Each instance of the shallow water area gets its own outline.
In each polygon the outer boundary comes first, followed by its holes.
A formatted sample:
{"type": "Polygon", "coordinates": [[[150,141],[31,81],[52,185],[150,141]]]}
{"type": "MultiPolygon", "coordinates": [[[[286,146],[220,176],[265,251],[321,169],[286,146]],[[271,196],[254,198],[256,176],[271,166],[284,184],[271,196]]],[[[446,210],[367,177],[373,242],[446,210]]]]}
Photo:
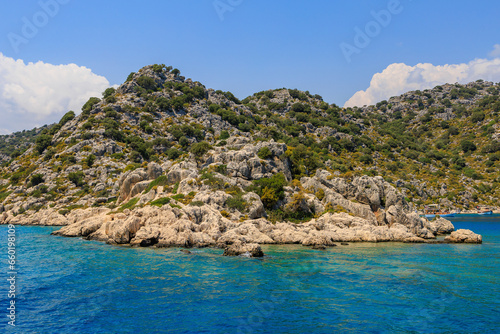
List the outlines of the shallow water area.
{"type": "MultiPolygon", "coordinates": [[[[357,243],[320,250],[313,250],[299,245],[263,246],[266,257],[259,259],[240,257],[222,257],[220,249],[191,249],[190,255],[173,248],[166,249],[117,247],[93,241],[49,236],[54,227],[16,227],[17,280],[16,285],[16,328],[9,327],[6,316],[1,326],[5,333],[126,333],[145,332],[168,333],[324,333],[340,332],[413,333],[485,333],[499,332],[500,222],[499,217],[459,217],[451,219],[456,228],[468,228],[483,235],[483,245],[445,244],[357,243]]],[[[0,226],[3,255],[0,280],[7,282],[7,227],[0,226]]],[[[0,310],[6,312],[8,283],[2,283],[0,310]]]]}

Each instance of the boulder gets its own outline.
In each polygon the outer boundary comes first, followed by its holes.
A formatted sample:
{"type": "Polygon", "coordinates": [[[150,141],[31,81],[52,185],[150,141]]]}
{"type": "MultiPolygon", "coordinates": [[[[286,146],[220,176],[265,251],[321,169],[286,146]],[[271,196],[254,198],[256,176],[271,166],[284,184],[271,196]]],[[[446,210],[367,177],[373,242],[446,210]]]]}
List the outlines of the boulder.
{"type": "Polygon", "coordinates": [[[443,218],[436,218],[435,220],[429,221],[428,226],[431,231],[435,234],[441,235],[444,234],[448,234],[454,231],[454,227],[452,223],[448,220],[443,218]]]}
{"type": "Polygon", "coordinates": [[[453,232],[448,236],[445,239],[446,242],[453,243],[470,243],[481,244],[482,242],[482,236],[471,231],[472,230],[464,229],[460,229],[458,230],[453,232]]]}
{"type": "Polygon", "coordinates": [[[224,251],[223,256],[236,256],[257,257],[263,257],[264,254],[259,244],[251,243],[247,244],[240,241],[236,241],[231,245],[225,248],[224,251]]]}

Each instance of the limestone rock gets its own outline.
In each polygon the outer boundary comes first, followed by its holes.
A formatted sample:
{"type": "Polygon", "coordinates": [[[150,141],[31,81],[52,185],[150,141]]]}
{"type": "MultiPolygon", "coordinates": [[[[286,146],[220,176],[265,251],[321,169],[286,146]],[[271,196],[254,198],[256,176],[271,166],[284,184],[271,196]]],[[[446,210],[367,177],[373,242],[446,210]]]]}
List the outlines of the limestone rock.
{"type": "Polygon", "coordinates": [[[223,256],[235,256],[258,257],[263,257],[264,254],[259,244],[251,243],[249,244],[237,241],[231,245],[225,248],[223,256]]]}
{"type": "Polygon", "coordinates": [[[429,221],[429,229],[435,234],[448,234],[454,231],[454,227],[452,223],[448,220],[443,218],[439,218],[429,221]]]}
{"type": "Polygon", "coordinates": [[[263,204],[260,198],[257,194],[251,192],[244,195],[243,198],[247,203],[249,203],[248,213],[248,217],[251,219],[257,219],[263,217],[267,217],[267,215],[263,204]]]}
{"type": "Polygon", "coordinates": [[[482,242],[482,236],[471,231],[472,230],[464,229],[460,229],[458,230],[453,232],[448,236],[445,239],[446,242],[455,243],[470,243],[481,244],[482,242]]]}
{"type": "Polygon", "coordinates": [[[118,203],[122,202],[130,198],[130,194],[134,186],[138,183],[147,179],[148,177],[146,172],[142,169],[138,169],[132,172],[124,174],[119,181],[119,185],[120,189],[119,192],[118,203]]]}
{"type": "Polygon", "coordinates": [[[152,162],[148,164],[147,171],[147,175],[149,180],[153,180],[157,178],[163,174],[163,170],[161,166],[156,163],[152,162]]]}

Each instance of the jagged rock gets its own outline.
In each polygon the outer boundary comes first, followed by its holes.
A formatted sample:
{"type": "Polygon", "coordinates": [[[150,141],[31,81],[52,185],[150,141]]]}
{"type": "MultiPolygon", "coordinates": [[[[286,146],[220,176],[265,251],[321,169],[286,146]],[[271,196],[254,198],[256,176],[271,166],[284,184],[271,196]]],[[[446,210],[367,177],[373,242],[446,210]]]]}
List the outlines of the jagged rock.
{"type": "Polygon", "coordinates": [[[258,257],[263,257],[264,254],[259,244],[251,243],[249,244],[237,241],[224,249],[223,256],[235,256],[258,257]]]}
{"type": "Polygon", "coordinates": [[[222,208],[227,200],[230,196],[230,195],[222,191],[201,191],[203,192],[198,192],[193,199],[193,201],[200,201],[204,203],[217,209],[222,209],[222,208]]]}
{"type": "Polygon", "coordinates": [[[52,232],[51,234],[54,235],[69,237],[86,237],[96,231],[102,226],[103,222],[100,217],[86,219],[78,222],[64,227],[57,231],[52,232]]]}
{"type": "Polygon", "coordinates": [[[161,166],[156,163],[152,162],[148,164],[147,171],[147,175],[149,180],[153,180],[157,178],[163,174],[163,170],[161,166]]]}
{"type": "MultiPolygon", "coordinates": [[[[261,179],[259,178],[270,177],[274,174],[281,172],[290,180],[291,176],[290,165],[286,159],[283,161],[278,158],[286,151],[286,144],[271,142],[261,142],[256,145],[248,144],[243,145],[239,150],[211,151],[212,155],[212,159],[209,163],[223,164],[227,166],[228,175],[232,177],[239,177],[248,180],[261,179]],[[258,151],[265,146],[270,150],[272,157],[264,161],[257,156],[258,151]]],[[[247,143],[247,138],[244,142],[247,143]]],[[[228,146],[232,144],[228,143],[228,146]]]]}
{"type": "Polygon", "coordinates": [[[90,239],[108,242],[108,243],[125,244],[129,244],[132,238],[139,229],[145,222],[137,215],[132,216],[128,217],[124,220],[119,219],[109,220],[105,221],[99,228],[89,236],[90,239]]]}
{"type": "Polygon", "coordinates": [[[172,184],[178,182],[179,182],[185,179],[194,179],[198,177],[198,170],[196,164],[188,161],[184,161],[177,164],[173,165],[167,173],[168,182],[172,184]]]}
{"type": "Polygon", "coordinates": [[[142,168],[134,171],[125,173],[119,180],[119,188],[120,188],[119,192],[118,203],[122,202],[129,198],[130,198],[130,193],[135,184],[142,181],[147,179],[147,173],[142,168]]]}
{"type": "Polygon", "coordinates": [[[91,146],[93,147],[92,153],[97,156],[102,156],[107,153],[108,154],[112,154],[117,153],[122,151],[121,147],[118,146],[115,142],[111,141],[107,141],[107,142],[99,144],[95,143],[91,146]]]}
{"type": "Polygon", "coordinates": [[[151,182],[152,181],[142,181],[134,184],[127,197],[127,198],[131,198],[143,192],[148,187],[151,182]]]}
{"type": "Polygon", "coordinates": [[[446,242],[455,243],[470,243],[481,244],[482,242],[482,236],[471,231],[472,230],[464,229],[460,229],[458,230],[453,232],[448,236],[445,239],[446,242]]]}
{"type": "Polygon", "coordinates": [[[454,231],[454,227],[452,223],[450,221],[443,218],[437,218],[429,222],[429,229],[435,234],[448,234],[454,231]]]}
{"type": "Polygon", "coordinates": [[[244,195],[243,198],[247,203],[249,203],[248,213],[248,217],[251,219],[257,219],[263,217],[267,217],[267,215],[263,204],[260,198],[257,194],[251,192],[244,195]]]}

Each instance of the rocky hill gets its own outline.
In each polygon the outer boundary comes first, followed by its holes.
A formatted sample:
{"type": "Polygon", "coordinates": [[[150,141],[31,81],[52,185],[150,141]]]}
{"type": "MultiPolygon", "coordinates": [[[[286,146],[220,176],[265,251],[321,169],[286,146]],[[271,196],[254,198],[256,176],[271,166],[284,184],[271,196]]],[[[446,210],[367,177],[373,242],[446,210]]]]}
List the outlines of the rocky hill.
{"type": "MultiPolygon", "coordinates": [[[[292,89],[279,89],[260,92],[240,101],[232,93],[207,89],[200,83],[182,77],[179,70],[163,65],[152,65],[130,74],[126,82],[117,89],[108,88],[101,98],[91,98],[82,108],[81,115],[69,111],[58,124],[42,130],[26,151],[2,167],[0,174],[0,223],[67,225],[57,234],[84,237],[120,244],[199,246],[223,246],[236,243],[301,243],[305,245],[330,245],[337,241],[424,241],[453,230],[453,226],[445,221],[429,222],[414,212],[423,204],[439,203],[452,209],[464,209],[481,204],[498,206],[500,173],[499,85],[481,81],[465,85],[442,85],[431,90],[411,92],[368,107],[343,109],[324,102],[320,96],[292,89]]],[[[456,237],[452,240],[473,241],[475,237],[456,237]]]]}

